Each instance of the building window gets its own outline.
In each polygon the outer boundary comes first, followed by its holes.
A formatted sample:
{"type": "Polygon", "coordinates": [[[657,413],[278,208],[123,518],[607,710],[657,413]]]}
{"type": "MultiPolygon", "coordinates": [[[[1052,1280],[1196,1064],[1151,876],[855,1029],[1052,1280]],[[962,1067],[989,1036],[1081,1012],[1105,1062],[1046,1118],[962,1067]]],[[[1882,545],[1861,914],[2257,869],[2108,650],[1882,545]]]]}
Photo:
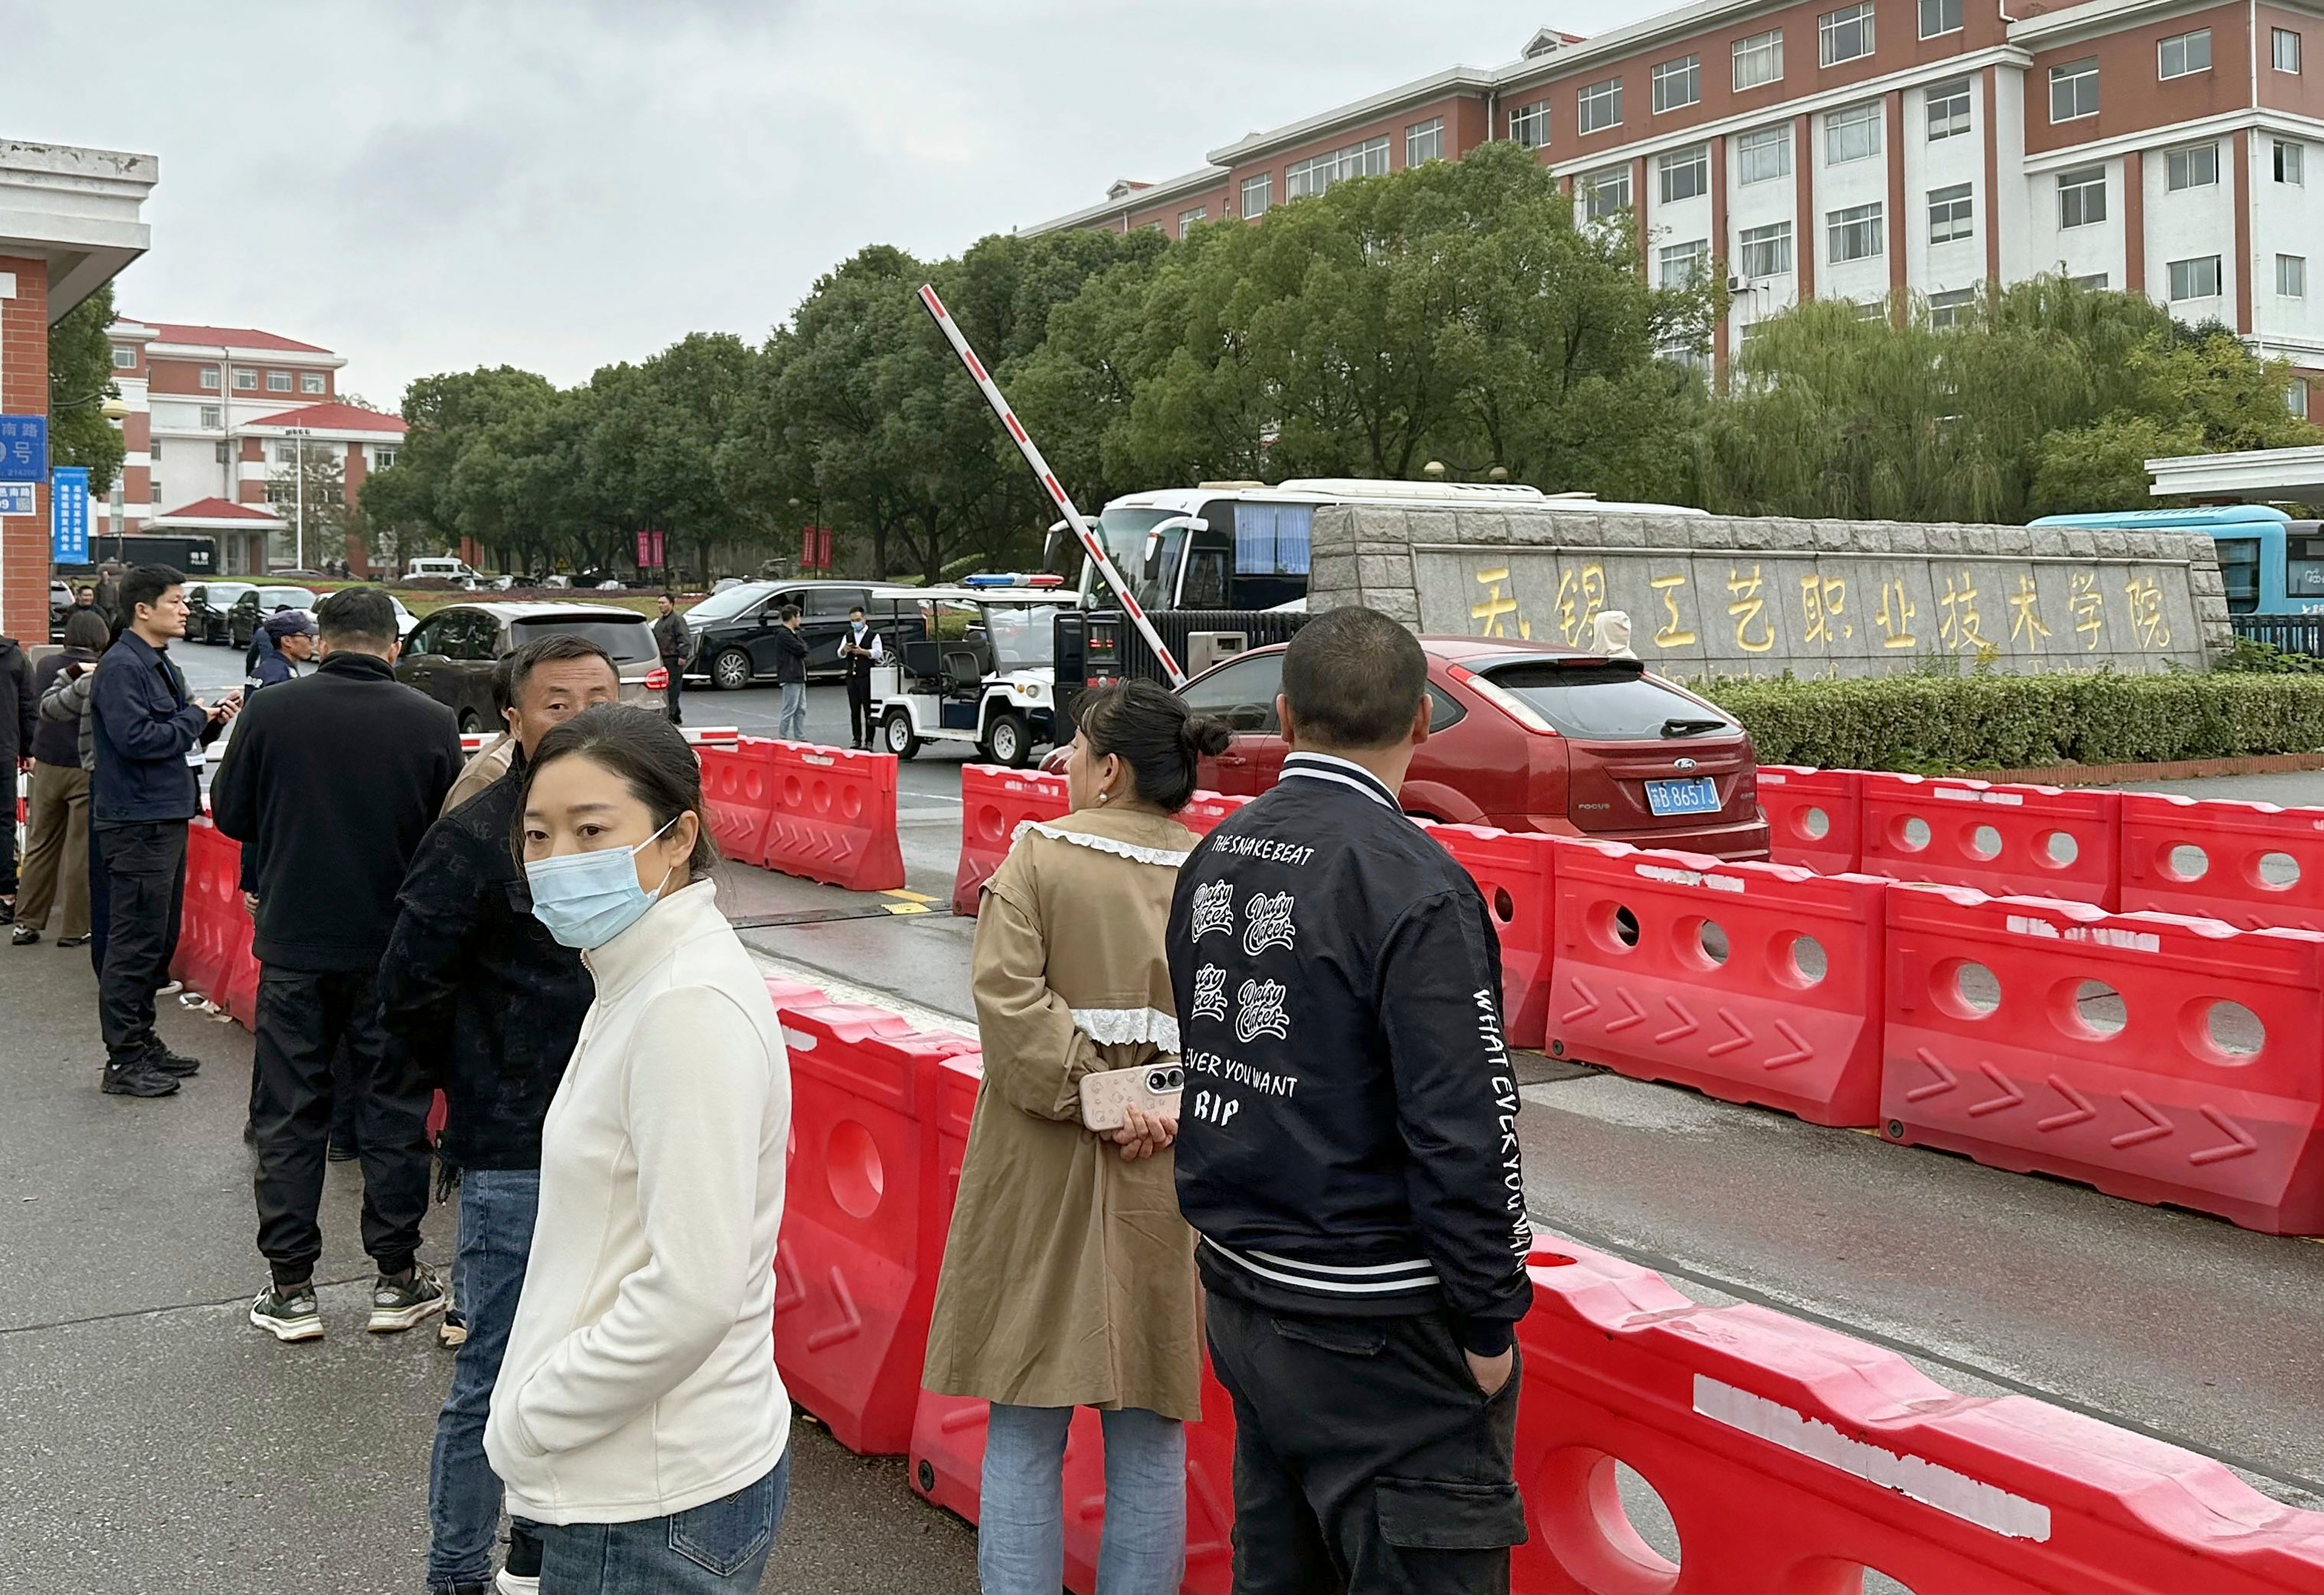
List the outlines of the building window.
{"type": "Polygon", "coordinates": [[[1776,82],[1783,78],[1783,30],[1774,29],[1737,41],[1732,47],[1732,87],[1738,91],[1776,82]]]}
{"type": "Polygon", "coordinates": [[[275,449],[276,463],[282,466],[296,466],[300,461],[300,449],[296,441],[283,440],[277,443],[275,449]]]}
{"type": "Polygon", "coordinates": [[[1177,219],[1179,230],[1182,235],[1194,225],[1207,219],[1207,206],[1192,208],[1180,213],[1177,219]]]}
{"type": "Polygon", "coordinates": [[[134,346],[113,346],[112,350],[112,364],[115,369],[131,369],[135,366],[137,357],[134,346]]]}
{"type": "Polygon", "coordinates": [[[1617,126],[1621,123],[1621,80],[1618,78],[1585,87],[1579,92],[1579,131],[1586,134],[1617,126]]]}
{"type": "Polygon", "coordinates": [[[1874,49],[1874,5],[1868,1],[1823,14],[1819,18],[1819,53],[1821,65],[1827,67],[1870,55],[1874,49]]]}
{"type": "Polygon", "coordinates": [[[2168,263],[2169,299],[2173,301],[2218,297],[2220,290],[2220,256],[2214,254],[2168,263]]]}
{"type": "Polygon", "coordinates": [[[218,391],[221,385],[219,371],[214,367],[202,367],[198,374],[198,384],[201,389],[208,391],[218,391]]]}
{"type": "Polygon", "coordinates": [[[2281,297],[2298,299],[2305,297],[2305,257],[2278,254],[2275,258],[2276,292],[2281,297]]]}
{"type": "Polygon", "coordinates": [[[1359,177],[1386,174],[1388,169],[1388,139],[1384,135],[1323,156],[1291,164],[1286,170],[1286,198],[1294,198],[1323,193],[1336,182],[1359,177]]]}
{"type": "Polygon", "coordinates": [[[268,391],[287,392],[292,391],[292,374],[289,372],[271,371],[266,373],[266,386],[268,391]]]}
{"type": "Polygon", "coordinates": [[[1963,12],[1961,0],[1919,0],[1919,22],[1920,38],[1926,39],[1961,31],[1963,26],[1963,12]]]}
{"type": "Polygon", "coordinates": [[[198,407],[199,427],[205,430],[217,430],[222,429],[222,407],[216,405],[203,405],[198,407]]]}
{"type": "Polygon", "coordinates": [[[2214,186],[2218,181],[2218,150],[2215,143],[2172,149],[2166,154],[2166,189],[2173,192],[2195,187],[2214,186]]]}
{"type": "Polygon", "coordinates": [[[1692,287],[1706,275],[1710,258],[1710,246],[1707,239],[1700,239],[1679,244],[1663,247],[1659,253],[1660,283],[1665,290],[1676,290],[1692,287]]]}
{"type": "Polygon", "coordinates": [[[1740,273],[1748,280],[1758,280],[1788,274],[1793,269],[1793,226],[1787,222],[1741,230],[1738,237],[1740,273]]]}
{"type": "Polygon", "coordinates": [[[1828,213],[1829,253],[1831,260],[1836,263],[1881,256],[1884,251],[1883,204],[1878,201],[1828,213]]]}
{"type": "Polygon", "coordinates": [[[1792,171],[1790,130],[1785,126],[1743,134],[1738,140],[1739,182],[1748,184],[1787,177],[1792,171]]]}
{"type": "Polygon", "coordinates": [[[2074,285],[2082,289],[2103,291],[2108,289],[2110,280],[2108,273],[2099,272],[2076,276],[2070,279],[2074,285]]]}
{"type": "Polygon", "coordinates": [[[2303,161],[2304,146],[2298,142],[2277,140],[2273,143],[2273,179],[2276,182],[2295,185],[2304,185],[2303,161]]]}
{"type": "Polygon", "coordinates": [[[1878,156],[1882,150],[1882,106],[1877,101],[1828,113],[1825,118],[1827,165],[1836,165],[1878,156]]]}
{"type": "Polygon", "coordinates": [[[2274,27],[2272,31],[2272,64],[2274,70],[2298,75],[2301,70],[2301,34],[2297,31],[2274,27]]]}
{"type": "Polygon", "coordinates": [[[151,478],[150,488],[151,502],[157,504],[163,502],[163,486],[158,476],[151,478]]]}
{"type": "Polygon", "coordinates": [[[1271,206],[1272,173],[1267,172],[1244,180],[1241,185],[1241,215],[1245,219],[1254,218],[1264,213],[1271,206]]]}
{"type": "Polygon", "coordinates": [[[1629,208],[1631,204],[1630,168],[1625,164],[1585,175],[1576,181],[1583,192],[1587,219],[1592,222],[1600,221],[1629,208]]]}
{"type": "Polygon", "coordinates": [[[237,391],[255,391],[258,386],[258,373],[255,370],[247,368],[235,368],[233,372],[233,388],[237,391]]]}
{"type": "Polygon", "coordinates": [[[226,440],[218,440],[214,445],[215,463],[221,466],[229,465],[231,459],[230,446],[226,440]]]}
{"type": "Polygon", "coordinates": [[[1700,99],[1699,55],[1690,55],[1683,59],[1655,66],[1652,72],[1653,106],[1655,112],[1661,113],[1695,105],[1700,99]]]}
{"type": "Polygon", "coordinates": [[[1659,158],[1660,201],[1666,205],[1708,193],[1708,146],[1698,145],[1692,148],[1664,155],[1659,158]]]}
{"type": "Polygon", "coordinates": [[[392,466],[396,462],[397,453],[395,448],[381,447],[374,449],[374,468],[383,470],[392,466]]]}
{"type": "Polygon", "coordinates": [[[1970,130],[1970,80],[1964,78],[1932,86],[1925,91],[1924,99],[1928,140],[1934,141],[1967,134],[1970,130]]]}
{"type": "Polygon", "coordinates": [[[1928,196],[1929,243],[1935,244],[1970,238],[1973,235],[1973,207],[1971,184],[1963,183],[1930,191],[1928,196]]]}
{"type": "Polygon", "coordinates": [[[2209,70],[2211,65],[2211,36],[2208,28],[2162,39],[2158,46],[2158,78],[2167,79],[2209,70]]]}
{"type": "Polygon", "coordinates": [[[1509,137],[1522,148],[1537,149],[1548,143],[1550,134],[1550,104],[1544,99],[1511,112],[1509,118],[1509,137]]]}
{"type": "Polygon", "coordinates": [[[1929,300],[1929,325],[1933,328],[1945,328],[1960,325],[1976,300],[1977,289],[1970,288],[1931,294],[1929,300]]]}
{"type": "Polygon", "coordinates": [[[2288,410],[2296,416],[2306,419],[2309,414],[2310,388],[2307,380],[2295,377],[2286,387],[2285,399],[2288,410]]]}
{"type": "Polygon", "coordinates": [[[306,373],[300,375],[300,390],[303,394],[320,395],[326,392],[326,378],[319,373],[306,373]]]}
{"type": "Polygon", "coordinates": [[[1443,157],[1443,118],[1439,117],[1408,127],[1406,131],[1406,166],[1415,167],[1443,157]]]}
{"type": "Polygon", "coordinates": [[[2098,65],[2095,58],[2050,69],[2050,121],[2055,124],[2096,115],[2098,107],[2098,65]]]}
{"type": "Polygon", "coordinates": [[[2091,167],[2061,172],[2057,179],[2061,229],[2099,224],[2107,219],[2106,168],[2091,167]]]}

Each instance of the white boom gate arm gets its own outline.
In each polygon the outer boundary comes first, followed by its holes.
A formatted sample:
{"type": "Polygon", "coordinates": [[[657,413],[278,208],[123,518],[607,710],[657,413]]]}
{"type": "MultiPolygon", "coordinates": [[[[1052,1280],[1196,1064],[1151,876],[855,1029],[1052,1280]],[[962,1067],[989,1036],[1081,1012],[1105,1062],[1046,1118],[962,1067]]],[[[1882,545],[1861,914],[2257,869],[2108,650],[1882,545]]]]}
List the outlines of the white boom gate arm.
{"type": "Polygon", "coordinates": [[[1109,555],[1103,544],[1073,502],[930,284],[924,284],[918,292],[922,303],[955,351],[1047,493],[1062,512],[1086,554],[1095,563],[1167,674],[1173,688],[1183,686],[1188,679],[1109,555]]]}

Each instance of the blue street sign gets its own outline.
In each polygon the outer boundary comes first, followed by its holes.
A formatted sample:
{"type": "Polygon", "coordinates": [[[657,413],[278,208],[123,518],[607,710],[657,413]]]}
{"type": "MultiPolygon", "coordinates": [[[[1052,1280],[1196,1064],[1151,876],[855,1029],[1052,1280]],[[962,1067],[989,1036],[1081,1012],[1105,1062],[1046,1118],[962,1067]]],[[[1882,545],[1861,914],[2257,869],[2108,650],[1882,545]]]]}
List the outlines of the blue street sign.
{"type": "Polygon", "coordinates": [[[52,472],[51,482],[52,532],[51,558],[54,564],[84,564],[89,562],[89,525],[88,468],[61,466],[52,472]]]}
{"type": "Polygon", "coordinates": [[[35,513],[35,484],[0,481],[0,516],[29,516],[35,513]]]}
{"type": "Polygon", "coordinates": [[[41,482],[48,477],[48,417],[38,414],[0,414],[0,482],[41,482]]]}

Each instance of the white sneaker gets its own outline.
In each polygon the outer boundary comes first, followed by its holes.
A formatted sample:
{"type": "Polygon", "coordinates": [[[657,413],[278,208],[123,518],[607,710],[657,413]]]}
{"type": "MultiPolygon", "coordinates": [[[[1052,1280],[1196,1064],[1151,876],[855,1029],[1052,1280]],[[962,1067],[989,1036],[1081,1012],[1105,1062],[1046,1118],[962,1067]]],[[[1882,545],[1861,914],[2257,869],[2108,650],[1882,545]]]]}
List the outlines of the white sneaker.
{"type": "Polygon", "coordinates": [[[512,1573],[504,1569],[497,1574],[493,1588],[497,1595],[539,1595],[541,1581],[538,1576],[525,1577],[512,1573]]]}

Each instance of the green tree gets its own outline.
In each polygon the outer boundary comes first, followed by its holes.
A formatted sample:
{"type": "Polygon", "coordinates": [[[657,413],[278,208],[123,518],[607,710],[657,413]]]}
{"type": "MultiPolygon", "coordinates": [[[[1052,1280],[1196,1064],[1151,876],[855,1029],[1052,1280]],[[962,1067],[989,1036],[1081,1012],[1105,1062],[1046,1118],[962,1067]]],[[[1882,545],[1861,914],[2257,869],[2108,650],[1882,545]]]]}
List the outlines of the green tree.
{"type": "Polygon", "coordinates": [[[90,492],[101,498],[110,493],[124,457],[125,447],[120,429],[102,415],[103,401],[119,393],[113,373],[109,327],[115,318],[114,290],[109,281],[74,308],[49,329],[49,397],[51,460],[54,465],[88,466],[90,492]]]}

